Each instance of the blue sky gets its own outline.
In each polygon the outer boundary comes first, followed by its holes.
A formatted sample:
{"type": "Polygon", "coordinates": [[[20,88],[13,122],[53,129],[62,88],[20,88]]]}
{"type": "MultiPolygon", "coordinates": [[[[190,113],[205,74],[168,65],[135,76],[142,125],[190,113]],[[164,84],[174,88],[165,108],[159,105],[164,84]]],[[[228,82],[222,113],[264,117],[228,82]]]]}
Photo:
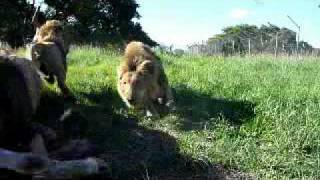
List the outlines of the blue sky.
{"type": "Polygon", "coordinates": [[[297,21],[301,26],[301,38],[316,47],[320,48],[320,8],[318,8],[320,0],[136,0],[140,5],[139,12],[142,18],[138,20],[142,25],[145,31],[156,41],[167,45],[174,45],[175,48],[185,48],[186,46],[195,42],[200,42],[207,39],[215,34],[221,33],[221,29],[227,26],[244,23],[257,25],[266,24],[269,22],[280,27],[287,27],[293,30],[297,29],[286,16],[289,15],[297,21]]]}

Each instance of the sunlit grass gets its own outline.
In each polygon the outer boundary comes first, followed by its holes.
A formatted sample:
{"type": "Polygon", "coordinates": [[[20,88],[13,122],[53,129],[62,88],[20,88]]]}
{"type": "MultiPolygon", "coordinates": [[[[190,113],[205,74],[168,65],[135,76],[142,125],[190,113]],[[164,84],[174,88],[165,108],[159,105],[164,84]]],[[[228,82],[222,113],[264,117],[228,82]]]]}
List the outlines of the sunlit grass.
{"type": "MultiPolygon", "coordinates": [[[[126,151],[130,154],[144,143],[149,143],[149,139],[142,140],[138,139],[132,140],[130,127],[119,128],[117,123],[129,121],[133,118],[137,118],[139,130],[144,129],[142,135],[156,133],[165,133],[176,141],[179,155],[190,157],[199,165],[208,168],[213,164],[222,164],[231,169],[237,169],[263,179],[304,178],[319,179],[320,175],[319,151],[320,145],[320,78],[319,74],[320,62],[318,58],[310,58],[297,60],[292,58],[275,59],[271,56],[251,57],[242,58],[238,57],[225,58],[221,57],[205,57],[187,56],[177,57],[166,55],[160,55],[177,101],[178,112],[168,114],[158,120],[149,120],[139,116],[135,116],[127,112],[116,91],[116,68],[120,61],[120,55],[112,51],[90,47],[75,47],[68,56],[68,77],[67,82],[81,104],[85,117],[89,122],[87,135],[98,142],[102,151],[126,151]]],[[[114,168],[121,167],[123,171],[117,169],[114,173],[126,173],[125,169],[139,170],[140,162],[130,162],[131,164],[116,164],[114,168]]],[[[156,175],[160,168],[168,169],[162,165],[142,159],[156,175]]],[[[187,166],[182,163],[173,167],[187,166]]],[[[150,155],[147,149],[145,155],[150,155]]],[[[165,158],[160,160],[167,161],[165,158]]]]}

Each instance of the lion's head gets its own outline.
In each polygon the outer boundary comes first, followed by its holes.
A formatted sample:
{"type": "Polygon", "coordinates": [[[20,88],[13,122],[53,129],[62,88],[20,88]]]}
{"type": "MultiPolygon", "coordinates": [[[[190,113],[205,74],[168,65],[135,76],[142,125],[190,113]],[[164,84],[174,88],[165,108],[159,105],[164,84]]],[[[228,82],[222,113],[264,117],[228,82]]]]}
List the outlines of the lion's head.
{"type": "Polygon", "coordinates": [[[48,20],[40,29],[40,36],[43,38],[49,38],[48,36],[56,38],[62,38],[63,36],[63,25],[61,21],[55,20],[48,20]]]}

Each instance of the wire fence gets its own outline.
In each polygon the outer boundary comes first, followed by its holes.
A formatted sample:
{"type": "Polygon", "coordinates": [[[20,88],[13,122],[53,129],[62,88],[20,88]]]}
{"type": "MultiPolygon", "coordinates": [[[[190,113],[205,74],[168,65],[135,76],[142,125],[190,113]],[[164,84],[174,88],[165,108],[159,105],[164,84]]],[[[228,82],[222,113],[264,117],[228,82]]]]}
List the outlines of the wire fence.
{"type": "Polygon", "coordinates": [[[295,43],[290,43],[281,41],[276,37],[275,37],[268,41],[263,41],[262,39],[246,38],[242,38],[223,40],[208,41],[204,41],[197,43],[195,43],[187,47],[187,53],[194,55],[199,55],[216,56],[214,55],[223,56],[241,55],[240,56],[248,55],[271,54],[276,57],[279,56],[320,56],[320,49],[314,48],[304,42],[300,42],[299,44],[295,43]]]}

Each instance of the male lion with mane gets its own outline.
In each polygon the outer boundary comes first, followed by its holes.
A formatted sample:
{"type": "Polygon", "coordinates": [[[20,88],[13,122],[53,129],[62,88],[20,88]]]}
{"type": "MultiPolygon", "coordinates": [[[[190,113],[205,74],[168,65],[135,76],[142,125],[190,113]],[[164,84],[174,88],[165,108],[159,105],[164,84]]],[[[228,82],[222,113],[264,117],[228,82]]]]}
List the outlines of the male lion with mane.
{"type": "Polygon", "coordinates": [[[171,106],[173,102],[173,98],[171,90],[169,86],[167,78],[159,58],[153,52],[150,47],[141,42],[133,41],[126,46],[124,57],[123,55],[123,60],[118,68],[118,92],[123,100],[129,108],[138,109],[142,109],[146,110],[146,115],[159,117],[159,114],[155,107],[156,104],[171,106]]]}

